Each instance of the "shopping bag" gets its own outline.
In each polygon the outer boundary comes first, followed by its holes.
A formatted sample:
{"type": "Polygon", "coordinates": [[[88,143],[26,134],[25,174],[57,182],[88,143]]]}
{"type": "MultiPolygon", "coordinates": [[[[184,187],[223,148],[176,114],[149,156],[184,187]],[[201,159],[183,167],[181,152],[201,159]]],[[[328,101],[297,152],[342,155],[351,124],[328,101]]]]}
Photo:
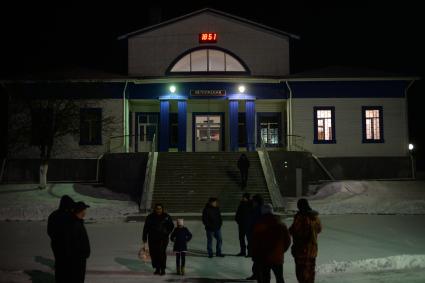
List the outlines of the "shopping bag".
{"type": "Polygon", "coordinates": [[[144,243],[140,249],[138,253],[138,258],[145,262],[150,262],[151,260],[151,259],[150,255],[149,250],[146,244],[144,243]]]}

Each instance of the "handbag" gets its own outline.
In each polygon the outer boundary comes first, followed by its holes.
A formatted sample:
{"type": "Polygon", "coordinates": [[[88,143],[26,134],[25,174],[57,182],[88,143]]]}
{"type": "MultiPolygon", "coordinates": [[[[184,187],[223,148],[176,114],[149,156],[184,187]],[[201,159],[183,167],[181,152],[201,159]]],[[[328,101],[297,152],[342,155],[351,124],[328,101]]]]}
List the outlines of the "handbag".
{"type": "Polygon", "coordinates": [[[149,254],[149,249],[146,244],[147,243],[143,243],[141,248],[139,250],[138,255],[139,259],[140,259],[144,262],[149,262],[151,261],[150,252],[149,254]]]}

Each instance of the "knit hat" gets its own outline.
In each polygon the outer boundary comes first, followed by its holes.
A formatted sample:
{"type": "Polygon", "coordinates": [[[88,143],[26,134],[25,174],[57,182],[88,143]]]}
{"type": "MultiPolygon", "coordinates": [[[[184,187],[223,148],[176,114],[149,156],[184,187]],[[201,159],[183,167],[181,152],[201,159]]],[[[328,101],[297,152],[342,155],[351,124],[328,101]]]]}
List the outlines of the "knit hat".
{"type": "Polygon", "coordinates": [[[308,212],[312,210],[309,204],[307,199],[303,198],[302,198],[298,200],[297,205],[298,208],[300,212],[308,212]]]}
{"type": "Polygon", "coordinates": [[[184,220],[182,218],[178,218],[180,219],[177,219],[177,225],[179,226],[183,226],[184,224],[184,220]]]}

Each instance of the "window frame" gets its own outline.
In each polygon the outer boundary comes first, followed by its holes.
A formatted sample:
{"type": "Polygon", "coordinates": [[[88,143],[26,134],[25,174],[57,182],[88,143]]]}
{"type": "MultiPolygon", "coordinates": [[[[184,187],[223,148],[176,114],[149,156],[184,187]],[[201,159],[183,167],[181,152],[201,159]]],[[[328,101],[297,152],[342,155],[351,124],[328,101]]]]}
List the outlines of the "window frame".
{"type": "Polygon", "coordinates": [[[383,143],[385,142],[384,137],[384,133],[383,112],[383,106],[362,106],[362,134],[362,143],[383,143]],[[379,112],[379,127],[380,139],[367,139],[366,128],[366,111],[368,110],[378,110],[379,112]]]}
{"type": "Polygon", "coordinates": [[[336,144],[336,130],[335,111],[335,107],[333,106],[317,106],[313,107],[313,116],[314,134],[314,138],[313,143],[316,144],[336,144]],[[331,119],[332,135],[332,139],[330,140],[319,140],[318,137],[318,123],[317,112],[322,110],[325,111],[331,111],[331,119]]]}
{"type": "Polygon", "coordinates": [[[79,141],[79,145],[103,145],[102,141],[103,127],[102,117],[103,113],[102,112],[102,108],[80,108],[80,125],[79,134],[80,136],[79,141]],[[91,141],[87,139],[82,139],[82,134],[83,114],[85,113],[94,113],[99,116],[98,117],[99,119],[100,129],[97,130],[101,132],[100,133],[99,136],[91,141]]]}
{"type": "MultiPolygon", "coordinates": [[[[169,66],[166,71],[165,74],[169,76],[176,75],[206,75],[204,74],[213,75],[249,75],[252,73],[248,67],[237,55],[230,51],[226,49],[216,46],[206,45],[204,46],[197,47],[188,50],[179,55],[169,66]],[[173,72],[171,71],[176,64],[187,55],[190,55],[191,53],[200,50],[207,50],[207,71],[189,71],[173,72]],[[223,52],[226,55],[233,57],[246,71],[208,71],[209,69],[209,50],[214,50],[223,52]]],[[[225,70],[226,70],[226,58],[224,62],[225,66],[225,70]]]]}

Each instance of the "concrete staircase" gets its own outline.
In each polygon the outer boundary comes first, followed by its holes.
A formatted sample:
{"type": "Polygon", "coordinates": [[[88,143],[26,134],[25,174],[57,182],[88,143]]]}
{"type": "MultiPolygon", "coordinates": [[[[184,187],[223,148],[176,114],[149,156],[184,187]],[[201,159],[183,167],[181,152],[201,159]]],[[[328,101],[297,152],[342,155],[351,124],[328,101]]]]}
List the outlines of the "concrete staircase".
{"type": "Polygon", "coordinates": [[[266,202],[271,202],[260,161],[257,152],[250,152],[246,153],[250,161],[247,188],[242,192],[240,185],[240,174],[236,164],[241,153],[225,152],[186,152],[182,153],[178,152],[160,152],[158,158],[153,195],[153,205],[156,203],[162,203],[168,212],[191,212],[198,213],[202,211],[209,197],[218,197],[220,208],[222,212],[235,212],[239,203],[243,192],[247,192],[252,195],[258,193],[262,195],[266,202]]]}

